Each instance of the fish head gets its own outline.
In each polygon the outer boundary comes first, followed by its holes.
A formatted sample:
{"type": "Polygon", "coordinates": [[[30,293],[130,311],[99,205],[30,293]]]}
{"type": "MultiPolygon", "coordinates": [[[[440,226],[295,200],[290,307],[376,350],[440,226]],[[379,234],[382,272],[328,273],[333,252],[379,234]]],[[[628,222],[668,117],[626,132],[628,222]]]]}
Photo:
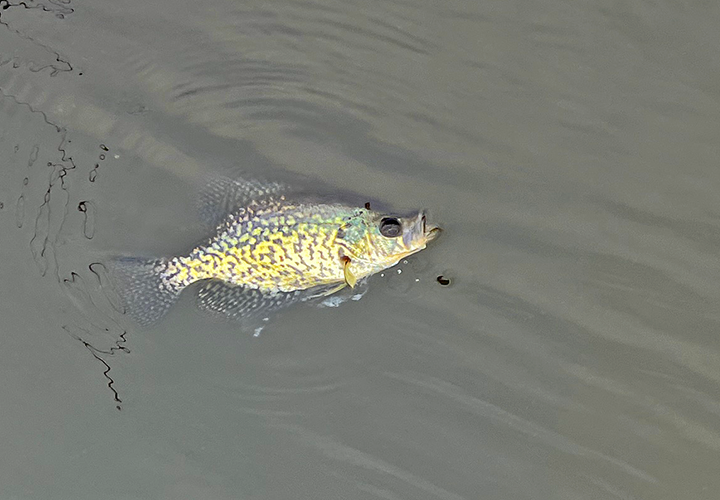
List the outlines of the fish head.
{"type": "Polygon", "coordinates": [[[428,224],[425,212],[421,211],[404,216],[388,214],[367,210],[360,210],[339,229],[337,241],[344,247],[345,253],[351,260],[361,266],[364,271],[360,271],[360,275],[369,275],[397,264],[400,260],[425,248],[429,241],[435,239],[441,230],[437,226],[428,224]]]}

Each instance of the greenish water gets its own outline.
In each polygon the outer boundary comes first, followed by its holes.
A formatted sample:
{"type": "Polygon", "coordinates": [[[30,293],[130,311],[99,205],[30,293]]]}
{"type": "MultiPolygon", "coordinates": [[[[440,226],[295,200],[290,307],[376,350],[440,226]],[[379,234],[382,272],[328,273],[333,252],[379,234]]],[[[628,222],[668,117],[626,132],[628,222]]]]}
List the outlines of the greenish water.
{"type": "Polygon", "coordinates": [[[616,499],[716,499],[720,490],[720,327],[718,247],[720,243],[720,133],[719,6],[706,3],[479,2],[187,1],[85,3],[44,0],[0,9],[0,499],[616,499]],[[423,208],[445,229],[441,239],[397,268],[372,279],[365,297],[335,307],[297,307],[278,315],[259,337],[202,315],[188,293],[158,326],[140,330],[122,315],[101,264],[110,254],[169,255],[185,251],[206,236],[196,218],[194,194],[207,173],[231,168],[290,183],[298,175],[402,209],[423,208]],[[451,278],[449,287],[436,282],[438,274],[451,278]]]}

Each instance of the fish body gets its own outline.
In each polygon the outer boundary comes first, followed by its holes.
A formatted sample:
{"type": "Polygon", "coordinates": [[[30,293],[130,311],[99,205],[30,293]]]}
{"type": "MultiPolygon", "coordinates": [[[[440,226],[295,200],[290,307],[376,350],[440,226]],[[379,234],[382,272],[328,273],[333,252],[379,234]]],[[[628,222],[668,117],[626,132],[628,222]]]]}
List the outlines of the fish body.
{"type": "Polygon", "coordinates": [[[140,324],[151,324],[162,316],[184,288],[196,282],[208,281],[199,293],[199,303],[202,308],[240,318],[283,306],[298,300],[331,294],[368,276],[394,265],[403,258],[422,250],[438,231],[436,227],[427,227],[423,211],[408,217],[393,216],[346,204],[310,202],[284,195],[279,188],[268,189],[267,194],[258,188],[257,182],[227,180],[220,199],[227,201],[229,191],[237,200],[227,206],[231,211],[220,220],[212,237],[187,254],[166,259],[147,260],[131,258],[116,259],[111,266],[117,278],[128,310],[140,324]],[[246,194],[251,188],[253,198],[248,200],[246,194]]]}
{"type": "Polygon", "coordinates": [[[286,203],[282,198],[242,209],[230,217],[226,223],[208,243],[194,249],[189,255],[173,259],[168,267],[167,279],[183,287],[202,279],[218,279],[232,284],[271,293],[308,289],[315,286],[341,282],[343,278],[343,266],[339,259],[333,257],[337,230],[347,218],[352,216],[352,208],[336,205],[306,205],[299,203],[286,203]]]}

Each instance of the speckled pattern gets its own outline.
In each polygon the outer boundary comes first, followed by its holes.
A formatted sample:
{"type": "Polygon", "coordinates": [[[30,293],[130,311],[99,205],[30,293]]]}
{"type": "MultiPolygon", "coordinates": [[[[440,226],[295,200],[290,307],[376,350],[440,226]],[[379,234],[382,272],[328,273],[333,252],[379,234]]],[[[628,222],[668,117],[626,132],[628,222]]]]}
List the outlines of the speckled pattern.
{"type": "Polygon", "coordinates": [[[349,269],[354,276],[361,278],[395,264],[402,258],[425,247],[425,240],[412,242],[408,248],[400,238],[385,238],[375,228],[382,215],[366,209],[336,204],[307,204],[291,202],[280,196],[252,203],[229,216],[219,228],[218,233],[205,245],[197,247],[189,255],[172,258],[161,272],[164,282],[180,289],[199,280],[216,279],[247,288],[268,292],[291,292],[345,281],[344,259],[350,258],[349,269]]]}
{"type": "Polygon", "coordinates": [[[202,279],[217,279],[254,289],[270,292],[299,290],[343,280],[342,247],[335,242],[338,229],[348,219],[358,214],[356,209],[335,205],[320,205],[284,204],[284,198],[256,203],[230,216],[218,233],[207,245],[197,247],[189,255],[172,259],[164,273],[165,279],[174,284],[185,286],[202,279]]]}

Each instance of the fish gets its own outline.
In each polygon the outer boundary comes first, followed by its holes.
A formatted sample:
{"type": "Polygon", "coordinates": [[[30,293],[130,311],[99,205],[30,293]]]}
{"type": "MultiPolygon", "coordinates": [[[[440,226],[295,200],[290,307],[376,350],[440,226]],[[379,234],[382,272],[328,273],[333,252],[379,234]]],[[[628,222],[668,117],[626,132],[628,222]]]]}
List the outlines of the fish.
{"type": "Polygon", "coordinates": [[[197,282],[201,284],[196,296],[198,305],[203,310],[241,321],[262,316],[297,302],[327,297],[347,288],[356,288],[374,274],[395,265],[403,259],[424,249],[440,232],[440,227],[428,224],[425,210],[418,210],[406,216],[372,210],[369,203],[362,205],[325,201],[302,194],[283,184],[218,176],[209,183],[201,199],[200,210],[203,217],[214,228],[211,236],[187,253],[170,257],[152,258],[121,256],[111,259],[108,266],[127,313],[140,326],[151,326],[165,316],[184,290],[197,282]]]}

